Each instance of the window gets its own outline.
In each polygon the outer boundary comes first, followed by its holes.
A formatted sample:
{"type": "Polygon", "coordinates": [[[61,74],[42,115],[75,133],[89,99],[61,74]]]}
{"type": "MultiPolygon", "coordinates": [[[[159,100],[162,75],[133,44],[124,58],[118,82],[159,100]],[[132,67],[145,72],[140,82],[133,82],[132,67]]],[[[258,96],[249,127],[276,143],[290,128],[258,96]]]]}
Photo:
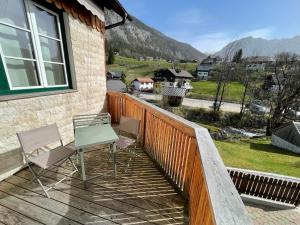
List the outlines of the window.
{"type": "Polygon", "coordinates": [[[56,13],[30,0],[1,0],[0,9],[0,48],[2,72],[0,67],[0,80],[2,85],[0,85],[0,93],[4,91],[9,91],[41,89],[65,88],[69,87],[67,73],[59,14],[56,13]]]}

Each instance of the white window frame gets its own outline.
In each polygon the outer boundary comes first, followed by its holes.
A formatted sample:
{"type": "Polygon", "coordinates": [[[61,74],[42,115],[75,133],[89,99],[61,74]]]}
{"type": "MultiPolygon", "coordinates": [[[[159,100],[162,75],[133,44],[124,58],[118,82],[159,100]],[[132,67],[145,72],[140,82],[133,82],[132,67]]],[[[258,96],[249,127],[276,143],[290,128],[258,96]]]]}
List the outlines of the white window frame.
{"type": "Polygon", "coordinates": [[[21,30],[28,33],[31,39],[34,57],[34,59],[17,57],[4,56],[2,48],[0,44],[0,49],[1,57],[8,82],[10,90],[22,90],[31,89],[50,88],[65,87],[69,87],[68,75],[67,72],[62,34],[61,31],[61,27],[59,14],[52,11],[31,0],[23,0],[25,10],[25,14],[27,18],[28,29],[20,27],[0,21],[0,24],[6,26],[11,27],[18,30],[21,30]],[[6,64],[6,58],[9,59],[24,60],[35,62],[36,66],[37,76],[40,84],[39,86],[17,87],[13,87],[6,64]],[[33,11],[33,7],[37,7],[48,12],[56,17],[59,39],[55,38],[39,33],[38,30],[35,15],[33,11]],[[40,36],[53,40],[57,41],[59,43],[62,57],[62,62],[55,62],[43,60],[42,51],[40,43],[40,36]],[[66,84],[60,85],[48,85],[45,67],[45,63],[53,64],[58,65],[63,65],[64,73],[66,84]]]}

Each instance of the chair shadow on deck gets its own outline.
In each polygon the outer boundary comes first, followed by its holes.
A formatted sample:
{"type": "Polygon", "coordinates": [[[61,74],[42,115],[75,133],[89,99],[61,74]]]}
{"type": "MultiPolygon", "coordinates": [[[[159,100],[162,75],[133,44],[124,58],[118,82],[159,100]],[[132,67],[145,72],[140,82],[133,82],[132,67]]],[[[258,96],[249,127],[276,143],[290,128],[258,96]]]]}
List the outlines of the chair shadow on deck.
{"type": "MultiPolygon", "coordinates": [[[[46,198],[37,183],[30,183],[31,175],[27,169],[21,171],[14,176],[8,179],[6,183],[11,192],[20,198],[30,203],[31,210],[35,210],[40,213],[44,217],[48,215],[49,224],[101,224],[105,225],[114,224],[187,224],[188,222],[184,201],[154,165],[142,149],[138,149],[138,154],[143,157],[134,158],[129,168],[125,173],[125,166],[118,166],[118,174],[116,180],[111,176],[105,176],[96,178],[88,181],[86,189],[80,179],[79,172],[69,177],[49,192],[51,199],[46,198]]],[[[112,170],[112,165],[108,160],[107,153],[101,145],[90,149],[91,151],[85,154],[87,176],[91,176],[112,170]]],[[[42,175],[42,181],[49,185],[60,179],[72,169],[71,164],[66,162],[61,166],[48,171],[42,175]]],[[[121,161],[126,159],[126,153],[118,153],[117,160],[121,161]]],[[[31,218],[37,221],[43,222],[47,221],[47,218],[31,218]]]]}

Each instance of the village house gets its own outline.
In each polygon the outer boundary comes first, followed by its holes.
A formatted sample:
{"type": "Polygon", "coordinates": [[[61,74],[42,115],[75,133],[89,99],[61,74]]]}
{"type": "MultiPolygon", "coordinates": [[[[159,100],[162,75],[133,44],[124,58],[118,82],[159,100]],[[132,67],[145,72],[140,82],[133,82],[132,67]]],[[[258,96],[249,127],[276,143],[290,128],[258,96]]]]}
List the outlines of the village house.
{"type": "Polygon", "coordinates": [[[265,71],[266,67],[272,64],[275,60],[273,58],[269,57],[260,56],[256,56],[254,57],[249,57],[245,59],[246,63],[246,70],[251,71],[265,71]]]}
{"type": "Polygon", "coordinates": [[[267,74],[265,77],[263,85],[263,90],[273,92],[277,92],[279,89],[282,82],[284,78],[282,75],[275,76],[277,75],[273,73],[270,74],[267,74]]]}
{"type": "Polygon", "coordinates": [[[121,79],[122,77],[122,72],[120,71],[108,71],[107,74],[107,79],[121,79]]]}
{"type": "Polygon", "coordinates": [[[207,80],[212,77],[215,66],[219,64],[222,60],[220,57],[216,56],[217,57],[209,56],[206,59],[202,60],[202,61],[197,67],[197,72],[196,70],[197,76],[200,80],[207,80]]]}
{"type": "Polygon", "coordinates": [[[139,77],[134,80],[132,85],[133,85],[134,90],[141,91],[153,91],[154,83],[154,82],[151,78],[145,77],[139,77]]]}
{"type": "Polygon", "coordinates": [[[272,145],[276,146],[283,149],[297,153],[300,153],[300,122],[289,122],[278,128],[273,131],[272,132],[272,145]]]}
{"type": "Polygon", "coordinates": [[[175,87],[184,88],[188,91],[192,89],[193,88],[190,83],[191,79],[193,79],[193,76],[188,72],[184,70],[166,69],[162,69],[155,72],[155,76],[154,78],[155,82],[159,84],[160,86],[169,87],[175,87]]]}

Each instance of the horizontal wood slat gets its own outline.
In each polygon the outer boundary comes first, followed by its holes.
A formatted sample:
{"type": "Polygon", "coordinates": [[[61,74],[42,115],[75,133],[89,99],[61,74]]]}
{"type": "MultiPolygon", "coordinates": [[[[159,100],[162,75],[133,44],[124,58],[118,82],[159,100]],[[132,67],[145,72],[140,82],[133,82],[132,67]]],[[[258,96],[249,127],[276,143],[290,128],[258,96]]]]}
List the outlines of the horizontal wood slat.
{"type": "Polygon", "coordinates": [[[239,192],[239,193],[257,197],[275,201],[289,204],[297,206],[300,204],[300,179],[292,178],[278,175],[259,172],[253,171],[234,168],[228,168],[228,171],[236,188],[239,192]]]}
{"type": "MultiPolygon", "coordinates": [[[[220,225],[240,224],[239,222],[249,221],[248,219],[242,220],[234,218],[235,214],[231,216],[226,213],[216,215],[215,211],[223,210],[223,205],[218,207],[218,202],[211,203],[211,195],[200,152],[199,141],[196,136],[196,131],[199,127],[193,123],[189,122],[166,111],[127,94],[107,92],[107,108],[111,116],[113,123],[119,123],[121,116],[128,116],[140,120],[142,125],[140,132],[141,141],[147,153],[165,174],[173,184],[182,194],[185,199],[188,203],[189,213],[189,225],[211,225],[215,224],[220,225]]],[[[245,215],[244,207],[237,192],[232,184],[230,184],[236,193],[238,199],[238,213],[240,218],[245,215]]],[[[229,182],[231,182],[224,165],[221,166],[227,175],[229,182]]],[[[229,189],[228,195],[233,195],[229,189]]],[[[245,222],[245,225],[251,223],[245,222]]],[[[216,151],[216,149],[211,150],[216,151]]]]}
{"type": "Polygon", "coordinates": [[[64,0],[44,0],[47,2],[54,5],[57,8],[61,10],[63,9],[65,11],[69,14],[71,14],[75,19],[79,19],[80,21],[102,33],[105,33],[105,24],[101,19],[94,15],[88,10],[83,6],[76,1],[64,0]]]}

